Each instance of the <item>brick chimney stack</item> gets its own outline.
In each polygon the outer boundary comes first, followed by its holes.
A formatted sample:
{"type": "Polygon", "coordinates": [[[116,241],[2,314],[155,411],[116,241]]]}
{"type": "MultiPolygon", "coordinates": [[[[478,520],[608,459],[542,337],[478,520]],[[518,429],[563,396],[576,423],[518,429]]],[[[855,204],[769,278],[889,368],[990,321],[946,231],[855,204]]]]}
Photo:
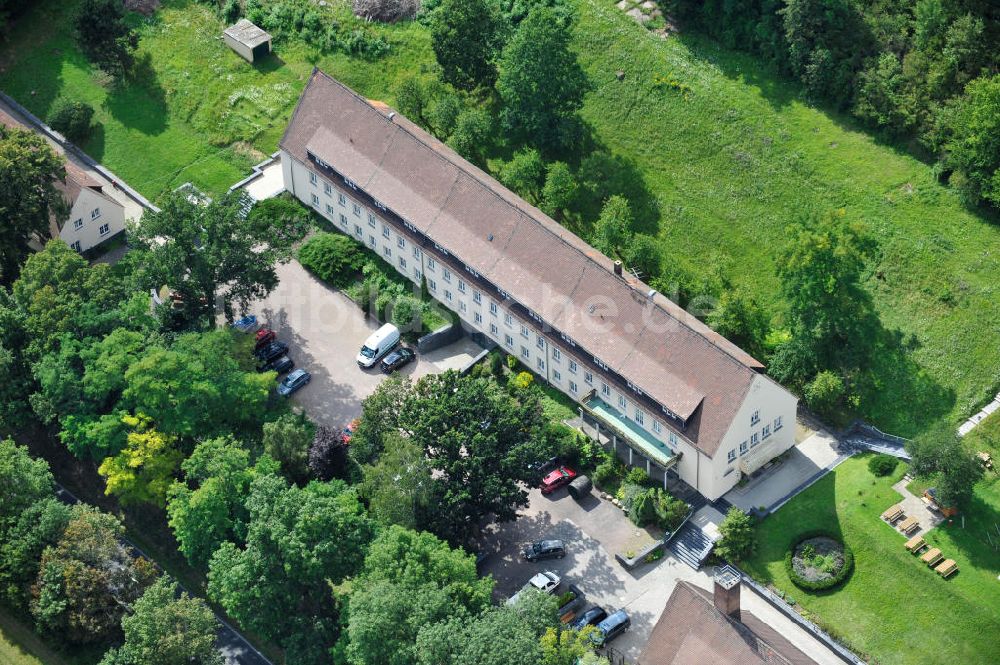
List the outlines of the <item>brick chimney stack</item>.
{"type": "Polygon", "coordinates": [[[740,622],[740,575],[732,566],[727,565],[717,570],[714,579],[714,606],[722,613],[740,622]]]}

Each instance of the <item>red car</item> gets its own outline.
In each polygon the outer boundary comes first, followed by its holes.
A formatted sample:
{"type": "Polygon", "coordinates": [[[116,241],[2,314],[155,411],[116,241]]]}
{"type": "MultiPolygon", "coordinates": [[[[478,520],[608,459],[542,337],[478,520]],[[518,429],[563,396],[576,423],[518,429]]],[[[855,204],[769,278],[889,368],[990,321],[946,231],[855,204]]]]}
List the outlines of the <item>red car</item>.
{"type": "Polygon", "coordinates": [[[276,334],[274,331],[267,328],[262,328],[255,333],[255,351],[264,347],[276,339],[276,334]]]}
{"type": "Polygon", "coordinates": [[[352,438],[354,432],[357,430],[360,423],[360,419],[355,419],[348,424],[345,428],[342,433],[342,438],[344,445],[349,444],[352,438]]]}
{"type": "Polygon", "coordinates": [[[551,472],[543,478],[541,485],[541,493],[548,494],[565,485],[568,485],[573,479],[577,477],[577,472],[566,466],[561,466],[551,472]]]}

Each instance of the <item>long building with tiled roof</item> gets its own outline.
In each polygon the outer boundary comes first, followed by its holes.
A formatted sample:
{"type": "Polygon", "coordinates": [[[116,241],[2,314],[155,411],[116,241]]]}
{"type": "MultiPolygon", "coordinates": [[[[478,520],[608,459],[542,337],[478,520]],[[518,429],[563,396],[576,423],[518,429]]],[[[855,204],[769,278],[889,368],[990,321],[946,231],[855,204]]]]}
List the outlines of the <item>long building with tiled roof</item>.
{"type": "Polygon", "coordinates": [[[423,283],[438,301],[459,315],[466,327],[484,334],[546,381],[577,401],[583,413],[628,450],[632,462],[672,470],[711,500],[720,496],[736,482],[794,444],[795,397],[764,374],[762,364],[506,188],[419,127],[381,103],[368,101],[317,69],[306,86],[280,144],[285,189],[323,215],[338,229],[376,252],[416,285],[423,283]]]}

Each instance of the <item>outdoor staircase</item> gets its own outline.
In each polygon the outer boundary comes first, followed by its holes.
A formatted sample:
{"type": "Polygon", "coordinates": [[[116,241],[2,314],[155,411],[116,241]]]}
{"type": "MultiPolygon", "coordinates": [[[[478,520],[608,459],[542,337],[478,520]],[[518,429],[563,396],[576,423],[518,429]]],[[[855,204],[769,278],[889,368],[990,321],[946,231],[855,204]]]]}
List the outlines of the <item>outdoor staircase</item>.
{"type": "Polygon", "coordinates": [[[703,562],[708,556],[714,544],[712,540],[696,525],[688,521],[669,542],[667,546],[679,559],[696,570],[700,568],[703,562]]]}

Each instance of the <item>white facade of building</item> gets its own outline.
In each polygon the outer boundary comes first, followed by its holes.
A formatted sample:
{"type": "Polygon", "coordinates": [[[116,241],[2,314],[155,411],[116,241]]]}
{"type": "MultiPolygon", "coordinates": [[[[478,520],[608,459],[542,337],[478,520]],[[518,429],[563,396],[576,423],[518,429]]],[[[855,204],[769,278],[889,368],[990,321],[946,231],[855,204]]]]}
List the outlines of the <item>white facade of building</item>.
{"type": "Polygon", "coordinates": [[[120,203],[91,188],[83,187],[71,203],[71,212],[59,231],[59,237],[78,252],[84,252],[125,230],[125,209],[120,203]]]}
{"type": "MultiPolygon", "coordinates": [[[[712,501],[733,487],[744,473],[749,473],[794,445],[796,397],[762,374],[755,377],[734,420],[714,456],[705,454],[676,428],[637,398],[634,391],[605,375],[594,358],[545,333],[542,319],[519,318],[503,303],[476,288],[463,267],[452,262],[449,254],[440,248],[422,247],[406,227],[392,221],[387,211],[364,205],[364,197],[342,181],[330,179],[283,150],[281,154],[282,172],[286,190],[325,217],[335,228],[372,250],[418,286],[424,277],[429,291],[438,302],[457,314],[468,327],[482,332],[540,377],[579,403],[593,391],[648,434],[680,455],[675,467],[678,476],[712,501]]],[[[636,453],[633,463],[646,465],[636,453]]],[[[516,301],[516,294],[508,294],[510,300],[516,301]]]]}

